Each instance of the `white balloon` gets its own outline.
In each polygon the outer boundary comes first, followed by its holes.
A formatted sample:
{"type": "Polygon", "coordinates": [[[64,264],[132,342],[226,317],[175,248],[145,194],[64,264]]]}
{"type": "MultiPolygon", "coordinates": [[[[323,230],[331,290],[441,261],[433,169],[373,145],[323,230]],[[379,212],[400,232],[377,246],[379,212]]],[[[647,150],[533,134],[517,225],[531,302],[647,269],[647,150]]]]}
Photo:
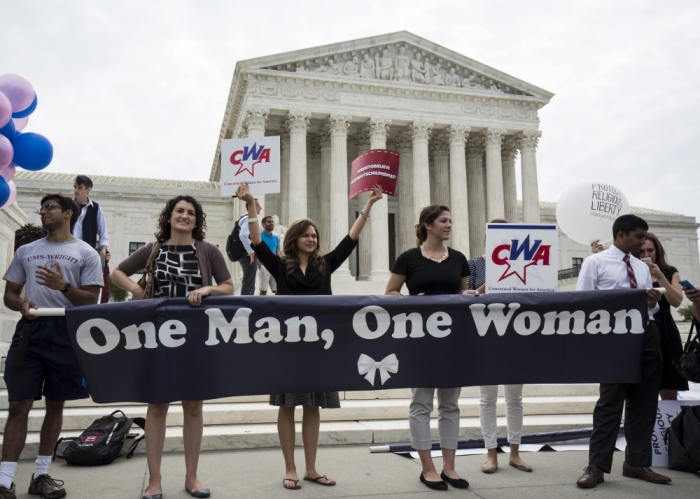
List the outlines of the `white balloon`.
{"type": "Polygon", "coordinates": [[[630,213],[629,203],[625,195],[616,187],[606,183],[598,182],[588,182],[573,186],[562,194],[556,206],[556,218],[560,229],[571,239],[576,242],[588,245],[595,240],[599,240],[601,244],[613,241],[612,227],[614,220],[620,216],[630,213]]]}

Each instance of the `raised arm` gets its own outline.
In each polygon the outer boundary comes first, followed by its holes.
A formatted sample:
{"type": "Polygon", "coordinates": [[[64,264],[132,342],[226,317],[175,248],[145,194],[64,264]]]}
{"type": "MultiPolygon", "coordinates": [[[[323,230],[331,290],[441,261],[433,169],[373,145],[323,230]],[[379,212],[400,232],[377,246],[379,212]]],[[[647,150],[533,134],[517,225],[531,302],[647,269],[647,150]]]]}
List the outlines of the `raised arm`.
{"type": "Polygon", "coordinates": [[[672,276],[671,281],[668,280],[664,274],[656,264],[647,263],[652,277],[656,278],[658,284],[666,290],[665,296],[670,305],[677,308],[681,303],[683,299],[683,290],[680,284],[680,277],[678,272],[675,272],[672,276]]]}
{"type": "Polygon", "coordinates": [[[257,222],[257,211],[254,196],[250,193],[249,188],[247,183],[242,183],[237,189],[236,194],[239,199],[247,204],[248,208],[248,217],[250,236],[253,245],[259,245],[262,241],[260,234],[260,226],[257,222]]]}
{"type": "Polygon", "coordinates": [[[372,189],[372,193],[361,212],[359,216],[354,223],[349,233],[350,238],[354,241],[357,240],[365,225],[370,216],[369,214],[374,203],[383,198],[382,189],[380,185],[375,185],[372,189]]]}

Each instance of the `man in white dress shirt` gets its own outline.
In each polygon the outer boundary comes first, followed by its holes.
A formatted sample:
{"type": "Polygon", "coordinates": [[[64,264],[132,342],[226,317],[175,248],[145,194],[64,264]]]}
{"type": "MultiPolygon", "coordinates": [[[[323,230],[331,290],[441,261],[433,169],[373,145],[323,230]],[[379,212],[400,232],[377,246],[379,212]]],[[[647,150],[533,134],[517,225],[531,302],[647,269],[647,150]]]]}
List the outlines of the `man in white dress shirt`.
{"type": "Polygon", "coordinates": [[[626,446],[622,475],[655,483],[669,483],[671,479],[652,471],[650,467],[652,459],[651,439],[655,422],[662,367],[659,333],[652,318],[662,294],[652,288],[651,276],[647,265],[631,254],[637,254],[645,241],[648,225],[644,220],[634,215],[624,215],[615,220],[613,227],[614,242],[610,248],[590,256],[583,261],[577,284],[577,290],[646,289],[649,321],[646,328],[642,370],[640,383],[628,384],[605,383],[600,385],[600,396],[593,413],[593,431],[590,441],[589,464],[577,482],[578,487],[593,488],[604,481],[604,473],[610,473],[624,405],[626,404],[625,428],[626,446]]]}

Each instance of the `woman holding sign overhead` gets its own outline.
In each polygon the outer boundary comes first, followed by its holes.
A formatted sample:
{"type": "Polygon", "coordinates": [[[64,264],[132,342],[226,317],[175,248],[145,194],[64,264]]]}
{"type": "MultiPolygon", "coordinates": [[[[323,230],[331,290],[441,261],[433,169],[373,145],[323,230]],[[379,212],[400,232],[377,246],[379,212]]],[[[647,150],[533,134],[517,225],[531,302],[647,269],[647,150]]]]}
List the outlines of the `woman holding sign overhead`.
{"type": "MultiPolygon", "coordinates": [[[[331,295],[331,275],[352,253],[374,203],[383,198],[381,186],[375,186],[365,206],[346,237],[340,241],[334,250],[324,255],[320,253],[320,235],[314,222],[308,219],[297,220],[286,230],[282,257],[273,254],[262,240],[253,201],[247,183],[237,189],[237,197],[249,205],[249,226],[253,249],[257,257],[277,282],[278,295],[331,295]]],[[[270,396],[270,405],[279,406],[278,419],[278,432],[286,469],[283,486],[293,490],[301,488],[294,460],[295,430],[294,412],[296,406],[303,405],[302,436],[306,465],[303,479],[325,486],[333,486],[337,482],[318,472],[315,465],[320,425],[320,408],[340,408],[339,392],[316,392],[312,393],[296,393],[274,394],[270,396]]]]}
{"type": "MultiPolygon", "coordinates": [[[[417,247],[406,251],[398,257],[392,269],[385,294],[400,296],[402,287],[405,283],[410,295],[480,294],[468,289],[468,277],[470,272],[466,257],[460,252],[446,246],[446,242],[450,237],[452,222],[449,208],[441,205],[432,205],[422,209],[416,228],[417,247]]],[[[449,484],[456,488],[467,488],[469,483],[458,475],[454,466],[459,433],[460,413],[458,401],[461,388],[437,388],[438,408],[438,427],[443,458],[443,471],[438,475],[431,456],[432,439],[430,433],[430,417],[433,407],[434,388],[413,388],[409,420],[412,446],[418,451],[422,466],[420,481],[433,490],[447,490],[449,484]]]]}
{"type": "MultiPolygon", "coordinates": [[[[153,297],[187,297],[191,306],[200,306],[206,296],[233,295],[232,280],[222,254],[216,246],[205,241],[206,217],[200,203],[191,196],[178,196],[167,201],[159,217],[155,242],[142,247],[117,266],[111,276],[116,285],[132,293],[133,299],[144,299],[144,290],[128,277],[152,265],[157,286],[153,297]]],[[[183,422],[183,436],[186,474],[185,479],[185,490],[194,497],[210,497],[210,491],[197,479],[197,470],[203,432],[203,400],[182,400],[183,422]]],[[[166,420],[170,403],[160,404],[148,404],[146,420],[146,440],[149,481],[143,499],[162,499],[161,464],[166,431],[166,420]]]]}

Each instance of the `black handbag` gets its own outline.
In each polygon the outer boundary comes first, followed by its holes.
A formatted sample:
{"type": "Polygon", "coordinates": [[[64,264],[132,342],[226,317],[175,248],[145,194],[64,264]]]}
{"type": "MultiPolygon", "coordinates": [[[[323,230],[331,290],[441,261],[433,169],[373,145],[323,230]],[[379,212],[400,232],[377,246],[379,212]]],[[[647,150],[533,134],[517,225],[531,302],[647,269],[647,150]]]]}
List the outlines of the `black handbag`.
{"type": "Polygon", "coordinates": [[[685,406],[672,422],[669,430],[666,435],[668,446],[668,468],[674,470],[697,474],[700,478],[700,406],[685,406]]]}
{"type": "Polygon", "coordinates": [[[697,319],[693,319],[684,350],[683,354],[673,360],[673,364],[684,378],[689,381],[696,383],[700,383],[700,330],[697,319]],[[695,337],[692,336],[695,330],[695,337]]]}

